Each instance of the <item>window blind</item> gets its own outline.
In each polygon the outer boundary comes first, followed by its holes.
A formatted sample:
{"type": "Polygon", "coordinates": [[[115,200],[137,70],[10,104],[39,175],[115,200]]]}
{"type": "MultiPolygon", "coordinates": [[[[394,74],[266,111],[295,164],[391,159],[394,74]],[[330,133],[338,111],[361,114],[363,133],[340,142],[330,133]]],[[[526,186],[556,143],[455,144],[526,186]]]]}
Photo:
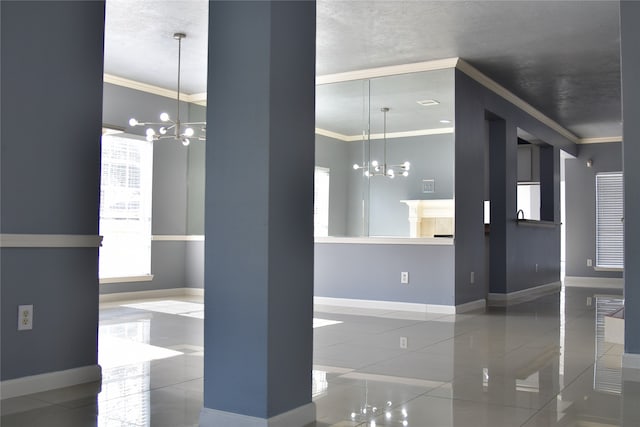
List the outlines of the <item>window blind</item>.
{"type": "Polygon", "coordinates": [[[596,175],[596,267],[605,268],[624,268],[624,250],[623,197],[623,175],[619,172],[613,173],[600,173],[596,175]]]}
{"type": "Polygon", "coordinates": [[[100,249],[99,270],[100,278],[123,277],[149,275],[151,271],[151,205],[152,183],[152,143],[118,134],[102,136],[101,182],[100,195],[100,233],[104,238],[100,249]]]}

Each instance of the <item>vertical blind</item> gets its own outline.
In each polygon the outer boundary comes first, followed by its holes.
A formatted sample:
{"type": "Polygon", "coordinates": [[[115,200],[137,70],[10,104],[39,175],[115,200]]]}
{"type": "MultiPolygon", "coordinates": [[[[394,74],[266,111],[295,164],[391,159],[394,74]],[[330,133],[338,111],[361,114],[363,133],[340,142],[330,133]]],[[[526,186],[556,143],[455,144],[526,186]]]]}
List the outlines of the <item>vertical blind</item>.
{"type": "Polygon", "coordinates": [[[619,172],[613,173],[600,173],[596,175],[596,267],[605,268],[624,268],[624,260],[623,187],[623,175],[619,172]]]}
{"type": "Polygon", "coordinates": [[[102,139],[101,179],[100,198],[100,233],[103,237],[103,243],[100,249],[99,274],[101,278],[122,277],[149,275],[151,268],[151,205],[152,183],[152,143],[120,135],[104,135],[102,139]]]}

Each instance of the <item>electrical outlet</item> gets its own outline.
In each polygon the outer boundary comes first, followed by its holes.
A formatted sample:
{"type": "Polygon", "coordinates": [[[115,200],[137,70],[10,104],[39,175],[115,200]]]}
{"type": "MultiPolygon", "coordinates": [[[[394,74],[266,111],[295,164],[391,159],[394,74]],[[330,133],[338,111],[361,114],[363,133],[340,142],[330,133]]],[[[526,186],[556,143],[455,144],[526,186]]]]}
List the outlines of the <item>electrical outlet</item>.
{"type": "Polygon", "coordinates": [[[587,267],[592,267],[593,265],[593,260],[591,259],[587,259],[587,267]]]}
{"type": "Polygon", "coordinates": [[[472,272],[470,274],[470,284],[474,284],[475,282],[475,274],[476,273],[472,272]]]}
{"type": "Polygon", "coordinates": [[[586,300],[586,305],[588,306],[592,306],[592,297],[587,297],[586,300]]]}
{"type": "Polygon", "coordinates": [[[401,336],[400,339],[400,348],[403,349],[408,349],[408,337],[401,336]]]}
{"type": "Polygon", "coordinates": [[[409,282],[409,272],[401,272],[401,284],[408,284],[409,282]]]}
{"type": "Polygon", "coordinates": [[[33,305],[18,305],[18,330],[29,330],[33,329],[33,305]]]}

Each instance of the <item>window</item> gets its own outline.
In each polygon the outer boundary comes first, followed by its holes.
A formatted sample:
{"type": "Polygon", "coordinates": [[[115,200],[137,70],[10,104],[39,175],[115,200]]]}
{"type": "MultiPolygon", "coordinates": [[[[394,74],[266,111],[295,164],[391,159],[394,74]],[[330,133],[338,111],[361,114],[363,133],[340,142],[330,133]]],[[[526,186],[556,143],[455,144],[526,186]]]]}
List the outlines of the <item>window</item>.
{"type": "Polygon", "coordinates": [[[329,193],[330,171],[329,169],[320,167],[315,167],[314,190],[314,236],[328,236],[329,212],[329,193]]]}
{"type": "Polygon", "coordinates": [[[596,175],[596,267],[607,269],[620,269],[624,267],[624,240],[623,211],[623,173],[618,172],[614,173],[600,173],[596,175]]]}
{"type": "Polygon", "coordinates": [[[152,183],[152,143],[121,134],[119,135],[103,135],[102,142],[100,204],[100,233],[103,237],[102,247],[100,248],[99,271],[100,278],[127,277],[151,275],[151,205],[152,183]]]}

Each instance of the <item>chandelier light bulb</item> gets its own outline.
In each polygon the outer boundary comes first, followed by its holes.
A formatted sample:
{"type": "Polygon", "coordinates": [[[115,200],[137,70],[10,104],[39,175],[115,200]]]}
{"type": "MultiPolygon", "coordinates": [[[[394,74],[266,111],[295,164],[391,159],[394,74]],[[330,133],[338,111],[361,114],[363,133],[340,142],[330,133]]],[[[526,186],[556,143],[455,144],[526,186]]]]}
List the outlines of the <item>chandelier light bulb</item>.
{"type": "Polygon", "coordinates": [[[377,160],[373,160],[371,163],[372,167],[376,168],[380,165],[379,164],[377,160]]]}
{"type": "Polygon", "coordinates": [[[409,175],[408,171],[405,170],[402,174],[405,178],[406,177],[409,175]]]}
{"type": "Polygon", "coordinates": [[[409,161],[405,161],[403,164],[405,170],[409,170],[410,168],[410,163],[409,161]]]}
{"type": "Polygon", "coordinates": [[[394,178],[395,177],[395,173],[394,173],[393,169],[388,169],[387,172],[387,176],[391,178],[394,178]]]}
{"type": "Polygon", "coordinates": [[[163,135],[164,135],[168,132],[167,131],[166,127],[160,127],[159,129],[159,133],[163,135]]]}
{"type": "Polygon", "coordinates": [[[155,132],[153,128],[147,128],[146,133],[147,136],[152,136],[152,138],[155,134],[155,132]]]}
{"type": "Polygon", "coordinates": [[[133,127],[137,126],[139,122],[134,118],[130,118],[129,121],[129,126],[133,127]]]}
{"type": "Polygon", "coordinates": [[[183,137],[181,140],[182,143],[185,147],[189,145],[190,144],[190,140],[187,138],[183,137]]]}
{"type": "Polygon", "coordinates": [[[189,127],[187,127],[186,129],[185,127],[184,134],[185,136],[190,137],[194,135],[194,129],[189,127]]]}
{"type": "Polygon", "coordinates": [[[353,164],[353,169],[356,170],[360,169],[360,166],[357,164],[353,164]]]}
{"type": "Polygon", "coordinates": [[[391,412],[387,411],[385,414],[385,416],[387,420],[391,419],[392,415],[391,412]]]}
{"type": "Polygon", "coordinates": [[[160,114],[160,119],[162,122],[166,122],[169,121],[170,118],[168,113],[164,112],[160,114]]]}
{"type": "Polygon", "coordinates": [[[371,176],[370,175],[370,173],[368,170],[364,172],[364,175],[367,177],[371,176]]]}
{"type": "Polygon", "coordinates": [[[147,134],[146,139],[149,142],[153,142],[154,140],[154,139],[153,135],[148,135],[147,134]]]}

